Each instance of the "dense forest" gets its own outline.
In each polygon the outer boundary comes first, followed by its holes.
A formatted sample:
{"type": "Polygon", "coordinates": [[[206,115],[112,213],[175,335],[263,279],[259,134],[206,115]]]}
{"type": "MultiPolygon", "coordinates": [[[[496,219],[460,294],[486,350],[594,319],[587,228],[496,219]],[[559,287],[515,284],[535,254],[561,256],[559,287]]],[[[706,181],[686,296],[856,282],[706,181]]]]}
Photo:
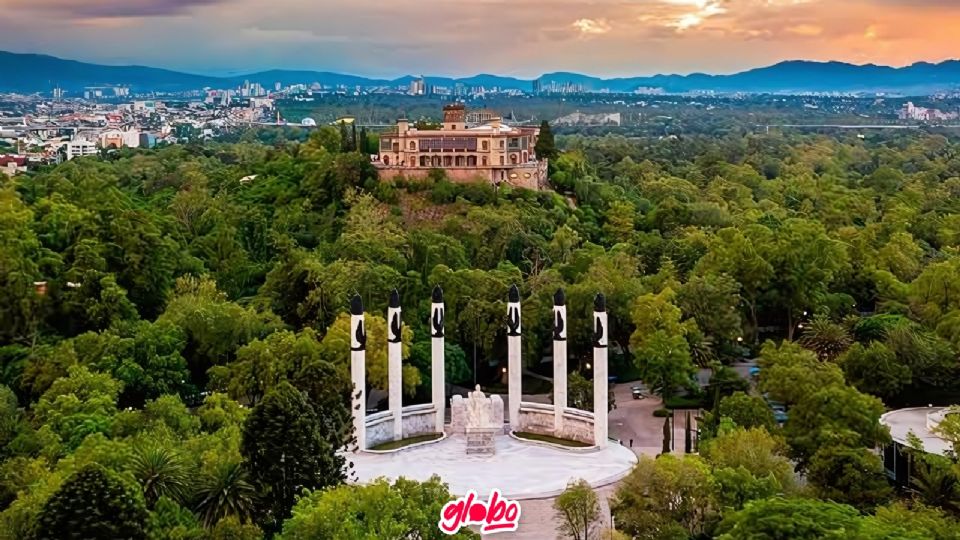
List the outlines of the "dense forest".
{"type": "MultiPolygon", "coordinates": [[[[237,141],[112,152],[1,180],[0,195],[0,538],[158,538],[197,539],[318,538],[439,538],[435,519],[449,494],[440,482],[349,485],[350,460],[336,450],[350,443],[349,298],[359,292],[368,312],[368,383],[378,391],[387,387],[385,306],[394,287],[404,301],[404,399],[414,403],[430,400],[428,312],[432,287],[441,285],[447,305],[447,382],[497,389],[505,360],[506,291],[516,283],[523,294],[524,362],[535,372],[550,349],[552,295],[562,287],[568,300],[571,367],[586,378],[593,295],[604,292],[610,316],[611,372],[622,381],[641,379],[665,400],[695,400],[706,409],[700,455],[642,460],[612,501],[618,528],[633,538],[959,538],[960,465],[916,449],[917,485],[899,493],[890,488],[875,450],[890,439],[877,420],[885,410],[907,405],[960,404],[960,141],[922,132],[837,135],[786,133],[669,137],[559,135],[551,164],[552,191],[450,183],[438,169],[425,181],[379,182],[369,160],[346,132],[327,127],[299,140],[270,132],[268,145],[248,133],[237,141]],[[753,393],[727,366],[743,358],[759,359],[759,388],[753,393]],[[704,395],[693,377],[701,367],[712,369],[715,393],[704,395]],[[761,393],[789,408],[789,421],[779,427],[761,393]],[[378,520],[363,518],[368,508],[378,508],[378,520]]],[[[960,416],[944,422],[944,437],[960,444],[960,416]]]]}

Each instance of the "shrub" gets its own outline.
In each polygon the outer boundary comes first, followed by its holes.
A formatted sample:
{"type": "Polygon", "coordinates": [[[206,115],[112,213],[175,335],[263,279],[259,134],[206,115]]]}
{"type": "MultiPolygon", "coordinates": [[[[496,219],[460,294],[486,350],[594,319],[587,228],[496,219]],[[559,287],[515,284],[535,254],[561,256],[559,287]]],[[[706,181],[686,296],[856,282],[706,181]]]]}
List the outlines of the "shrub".
{"type": "Polygon", "coordinates": [[[460,192],[460,187],[444,179],[442,179],[434,184],[430,191],[429,198],[430,201],[435,204],[446,204],[454,202],[460,192]]]}

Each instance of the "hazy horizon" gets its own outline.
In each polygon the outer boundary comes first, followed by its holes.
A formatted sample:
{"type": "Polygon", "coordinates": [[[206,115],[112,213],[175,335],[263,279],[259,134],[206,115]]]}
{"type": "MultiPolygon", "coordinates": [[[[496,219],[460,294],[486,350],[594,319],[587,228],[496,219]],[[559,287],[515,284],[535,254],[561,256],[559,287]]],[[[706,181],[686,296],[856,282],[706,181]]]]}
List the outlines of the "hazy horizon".
{"type": "Polygon", "coordinates": [[[335,70],[322,67],[310,68],[288,68],[266,67],[258,69],[241,69],[228,71],[179,69],[150,63],[133,61],[116,63],[54,55],[35,51],[0,50],[0,52],[29,55],[44,55],[68,61],[75,61],[97,65],[124,67],[134,66],[163,69],[191,75],[229,78],[275,71],[284,71],[327,72],[350,76],[358,76],[373,80],[383,80],[390,81],[410,77],[442,78],[461,79],[485,75],[494,76],[513,77],[520,80],[533,80],[554,73],[569,73],[608,80],[619,78],[631,78],[661,75],[673,75],[686,76],[695,74],[718,75],[731,75],[751,70],[764,68],[785,62],[815,62],[822,63],[839,62],[857,66],[875,65],[881,67],[900,68],[923,62],[934,64],[950,61],[960,61],[960,56],[936,61],[918,60],[901,65],[891,65],[871,63],[856,63],[839,60],[810,60],[802,58],[787,58],[774,63],[751,66],[738,70],[723,72],[704,71],[670,72],[666,71],[645,73],[635,73],[611,76],[599,75],[588,71],[566,70],[558,70],[531,75],[510,75],[502,73],[480,72],[453,75],[444,73],[430,73],[365,74],[344,70],[335,70]]]}
{"type": "Polygon", "coordinates": [[[105,0],[81,5],[70,0],[0,0],[0,50],[50,55],[79,61],[118,65],[136,64],[209,75],[238,75],[272,69],[330,71],[386,79],[419,74],[458,77],[487,73],[528,79],[555,71],[577,72],[605,78],[701,72],[715,74],[733,73],[789,60],[834,61],[899,67],[921,61],[935,63],[960,56],[955,36],[960,34],[960,3],[949,0],[851,0],[840,3],[823,0],[596,0],[591,3],[569,0],[476,0],[468,4],[435,0],[399,0],[389,5],[368,0],[325,0],[322,5],[301,0],[277,0],[268,6],[252,0],[105,0]]]}

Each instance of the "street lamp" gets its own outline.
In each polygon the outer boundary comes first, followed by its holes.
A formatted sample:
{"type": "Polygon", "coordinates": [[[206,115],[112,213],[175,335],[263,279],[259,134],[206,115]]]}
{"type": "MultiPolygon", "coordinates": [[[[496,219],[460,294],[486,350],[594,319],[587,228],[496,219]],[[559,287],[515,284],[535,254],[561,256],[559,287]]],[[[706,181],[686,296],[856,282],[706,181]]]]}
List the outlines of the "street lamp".
{"type": "Polygon", "coordinates": [[[474,388],[476,388],[477,384],[477,341],[479,334],[479,316],[477,316],[476,321],[475,328],[475,332],[473,340],[473,362],[474,388]]]}

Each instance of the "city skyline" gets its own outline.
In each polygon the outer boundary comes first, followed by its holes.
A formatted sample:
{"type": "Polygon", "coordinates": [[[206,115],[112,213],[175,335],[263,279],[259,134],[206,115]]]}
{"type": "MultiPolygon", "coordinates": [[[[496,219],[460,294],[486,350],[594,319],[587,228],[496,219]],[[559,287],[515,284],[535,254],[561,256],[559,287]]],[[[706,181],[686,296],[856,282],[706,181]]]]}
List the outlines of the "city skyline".
{"type": "Polygon", "coordinates": [[[105,64],[141,64],[205,74],[231,74],[275,68],[325,70],[388,78],[418,73],[466,76],[484,72],[528,78],[552,71],[575,71],[603,77],[699,72],[729,73],[795,59],[904,66],[918,61],[938,62],[960,56],[953,42],[960,31],[960,4],[946,0],[855,0],[841,4],[820,0],[598,0],[589,4],[567,0],[478,0],[469,4],[443,2],[439,0],[400,1],[386,6],[369,0],[328,0],[321,6],[299,0],[277,0],[267,11],[250,0],[113,0],[81,5],[65,0],[0,0],[0,50],[39,53],[105,64]]]}

